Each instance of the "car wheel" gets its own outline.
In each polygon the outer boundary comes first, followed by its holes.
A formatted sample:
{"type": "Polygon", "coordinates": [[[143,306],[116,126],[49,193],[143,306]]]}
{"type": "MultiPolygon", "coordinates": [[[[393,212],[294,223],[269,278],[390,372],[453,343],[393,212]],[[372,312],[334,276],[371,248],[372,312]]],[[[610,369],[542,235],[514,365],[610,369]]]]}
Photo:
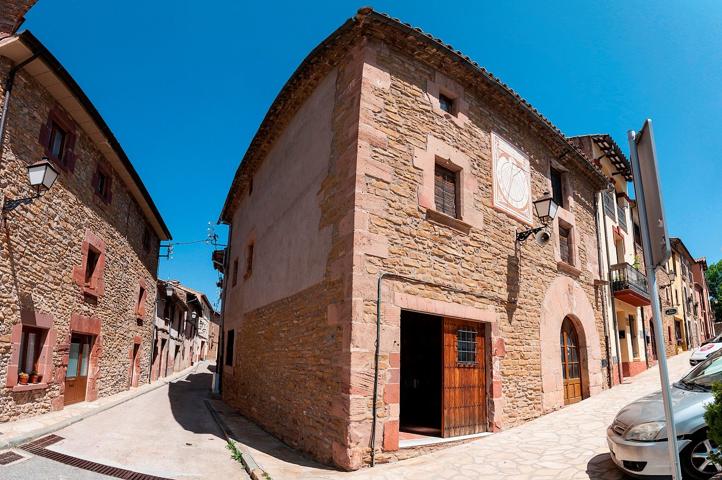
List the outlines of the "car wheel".
{"type": "Polygon", "coordinates": [[[692,442],[680,452],[681,467],[684,479],[701,480],[705,480],[709,479],[716,474],[722,472],[722,466],[714,464],[710,461],[709,454],[718,451],[718,447],[707,438],[706,431],[696,433],[692,438],[692,442]]]}

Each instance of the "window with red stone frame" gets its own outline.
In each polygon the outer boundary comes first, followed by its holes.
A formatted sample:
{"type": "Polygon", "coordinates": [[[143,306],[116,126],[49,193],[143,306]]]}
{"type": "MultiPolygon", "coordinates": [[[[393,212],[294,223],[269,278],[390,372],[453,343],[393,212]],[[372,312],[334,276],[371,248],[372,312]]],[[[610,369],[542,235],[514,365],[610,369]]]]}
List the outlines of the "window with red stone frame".
{"type": "Polygon", "coordinates": [[[102,296],[104,292],[104,281],[103,276],[105,264],[105,243],[103,239],[88,230],[86,231],[84,240],[82,244],[82,265],[74,267],[73,276],[74,280],[82,289],[84,294],[89,296],[96,297],[102,296]]]}
{"type": "Polygon", "coordinates": [[[45,156],[62,169],[70,172],[74,171],[76,157],[75,148],[77,138],[75,125],[68,115],[63,112],[58,106],[50,110],[47,120],[40,128],[39,142],[43,148],[45,156]]]}
{"type": "Polygon", "coordinates": [[[139,286],[136,305],[135,310],[136,317],[140,319],[144,318],[146,313],[145,307],[147,295],[147,291],[144,280],[139,280],[139,286]]]}
{"type": "Polygon", "coordinates": [[[112,197],[112,181],[113,177],[110,169],[104,166],[98,165],[92,179],[92,186],[94,194],[107,204],[111,203],[112,197]]]}

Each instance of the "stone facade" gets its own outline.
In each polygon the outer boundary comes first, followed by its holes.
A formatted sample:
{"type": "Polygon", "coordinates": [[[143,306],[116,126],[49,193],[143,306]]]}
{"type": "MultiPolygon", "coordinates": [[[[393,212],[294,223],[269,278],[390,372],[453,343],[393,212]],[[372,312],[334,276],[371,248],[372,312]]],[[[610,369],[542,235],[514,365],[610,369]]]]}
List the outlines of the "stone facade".
{"type": "Polygon", "coordinates": [[[51,156],[51,162],[60,174],[53,187],[31,203],[2,214],[0,249],[0,319],[0,422],[62,409],[66,401],[66,371],[72,360],[71,338],[75,333],[90,337],[87,365],[87,384],[78,398],[90,401],[148,382],[154,297],[143,293],[144,285],[155,285],[159,242],[170,237],[159,216],[150,216],[145,212],[155,208],[129,163],[117,163],[118,157],[125,157],[114,138],[101,145],[95,138],[106,126],[96,113],[79,107],[86,99],[65,72],[57,73],[55,60],[29,34],[4,40],[0,48],[0,89],[5,85],[13,65],[26,50],[35,51],[40,56],[16,74],[11,97],[1,89],[3,101],[10,103],[5,125],[0,168],[0,186],[6,201],[31,195],[26,167],[48,155],[47,130],[49,122],[57,121],[67,132],[63,162],[51,156]],[[43,377],[37,384],[22,385],[19,378],[21,365],[31,369],[21,356],[26,350],[24,336],[28,331],[37,333],[38,355],[32,362],[43,377]],[[97,175],[101,168],[107,182],[103,196],[97,194],[97,175]],[[43,72],[47,78],[57,78],[54,89],[48,90],[36,76],[43,72]],[[93,254],[95,259],[93,274],[89,271],[93,254]]]}
{"type": "Polygon", "coordinates": [[[407,455],[399,452],[401,312],[420,312],[482,325],[487,432],[514,426],[565,405],[558,343],[563,320],[568,317],[579,337],[582,373],[581,394],[584,398],[607,387],[602,362],[606,346],[599,277],[594,198],[607,181],[595,167],[545,120],[489,74],[425,34],[364,8],[354,20],[346,23],[304,62],[279,96],[240,166],[221,217],[231,225],[225,265],[223,313],[224,322],[223,399],[278,437],[323,462],[354,470],[370,462],[375,419],[374,461],[388,461],[407,455]],[[517,244],[515,234],[535,223],[498,205],[494,195],[495,139],[501,139],[528,161],[528,198],[536,200],[550,190],[550,166],[565,170],[568,181],[567,197],[550,227],[551,241],[544,247],[531,240],[517,244]],[[434,202],[434,164],[457,171],[459,216],[452,217],[437,211],[434,202]],[[374,389],[377,319],[379,323],[378,390],[374,389]],[[571,239],[561,248],[560,224],[571,239]],[[451,113],[440,104],[450,98],[455,101],[451,113]]]}

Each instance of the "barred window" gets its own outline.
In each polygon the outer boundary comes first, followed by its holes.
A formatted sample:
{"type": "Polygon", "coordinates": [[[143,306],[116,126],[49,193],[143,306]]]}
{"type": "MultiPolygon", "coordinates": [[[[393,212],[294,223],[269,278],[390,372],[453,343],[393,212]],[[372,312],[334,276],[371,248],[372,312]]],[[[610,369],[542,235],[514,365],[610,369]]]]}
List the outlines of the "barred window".
{"type": "Polygon", "coordinates": [[[457,362],[466,365],[472,365],[476,364],[476,339],[477,331],[466,329],[459,329],[457,332],[457,362]]]}
{"type": "Polygon", "coordinates": [[[559,239],[560,257],[562,261],[572,266],[572,256],[571,233],[571,229],[560,225],[559,228],[559,239]]]}
{"type": "Polygon", "coordinates": [[[452,217],[457,218],[457,214],[458,210],[457,205],[457,173],[441,166],[437,164],[435,167],[435,190],[434,194],[436,210],[452,217]]]}

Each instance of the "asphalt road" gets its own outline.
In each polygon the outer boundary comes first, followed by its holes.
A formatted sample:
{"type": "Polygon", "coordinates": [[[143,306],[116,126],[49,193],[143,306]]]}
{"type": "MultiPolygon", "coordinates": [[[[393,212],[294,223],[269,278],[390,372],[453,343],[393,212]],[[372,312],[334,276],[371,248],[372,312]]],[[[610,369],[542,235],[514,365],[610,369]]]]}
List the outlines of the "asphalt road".
{"type": "MultiPolygon", "coordinates": [[[[183,480],[230,478],[237,479],[247,478],[241,465],[230,457],[225,440],[204,403],[210,392],[212,374],[207,365],[202,364],[191,375],[56,432],[65,439],[47,449],[98,463],[161,477],[183,480]]],[[[16,450],[28,459],[0,467],[0,479],[82,480],[111,478],[16,450]]]]}

